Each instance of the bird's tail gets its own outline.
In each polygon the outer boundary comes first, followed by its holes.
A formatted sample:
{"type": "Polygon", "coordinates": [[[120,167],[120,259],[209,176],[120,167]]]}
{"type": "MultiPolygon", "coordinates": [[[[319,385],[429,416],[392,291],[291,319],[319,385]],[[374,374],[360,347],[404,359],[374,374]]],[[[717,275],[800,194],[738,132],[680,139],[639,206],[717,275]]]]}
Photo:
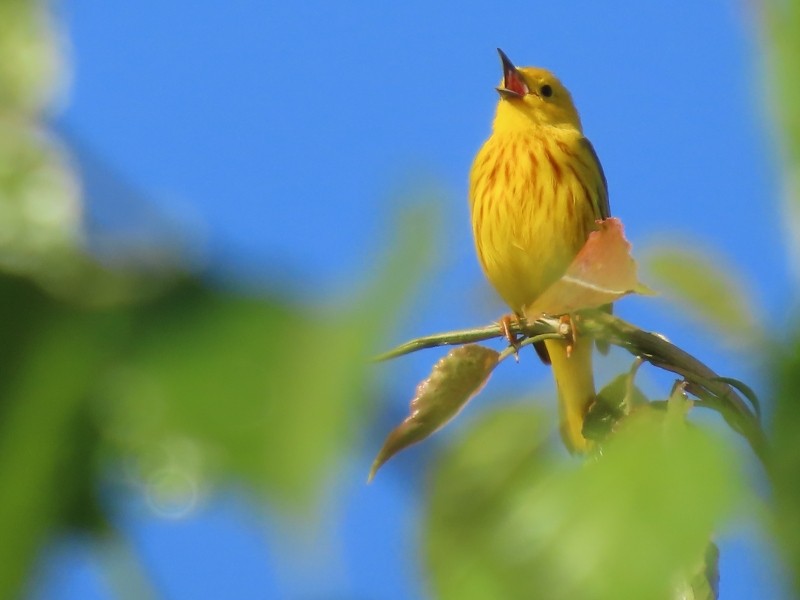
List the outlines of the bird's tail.
{"type": "Polygon", "coordinates": [[[586,414],[595,397],[592,363],[593,340],[585,336],[575,340],[571,353],[567,355],[567,343],[562,340],[546,340],[547,350],[549,354],[558,391],[561,435],[566,446],[572,453],[582,453],[589,450],[591,443],[581,434],[586,414]]]}

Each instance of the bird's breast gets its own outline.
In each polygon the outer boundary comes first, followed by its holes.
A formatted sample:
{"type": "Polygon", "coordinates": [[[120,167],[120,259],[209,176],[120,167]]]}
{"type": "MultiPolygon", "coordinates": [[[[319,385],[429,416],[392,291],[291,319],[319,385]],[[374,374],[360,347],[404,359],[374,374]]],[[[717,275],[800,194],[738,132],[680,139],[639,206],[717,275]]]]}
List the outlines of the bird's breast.
{"type": "Polygon", "coordinates": [[[577,136],[546,135],[527,132],[523,134],[494,134],[484,145],[476,157],[470,176],[470,199],[473,230],[479,260],[487,277],[505,301],[517,312],[534,300],[553,282],[559,278],[582,246],[598,217],[596,196],[597,182],[592,181],[594,172],[582,156],[577,136]]]}

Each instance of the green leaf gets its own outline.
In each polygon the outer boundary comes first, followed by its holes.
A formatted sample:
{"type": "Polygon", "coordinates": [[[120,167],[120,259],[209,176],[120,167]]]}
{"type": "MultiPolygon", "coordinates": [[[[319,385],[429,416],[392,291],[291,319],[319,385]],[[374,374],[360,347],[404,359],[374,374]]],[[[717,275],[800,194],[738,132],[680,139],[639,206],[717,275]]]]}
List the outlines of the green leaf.
{"type": "Polygon", "coordinates": [[[781,139],[783,150],[784,166],[785,208],[783,221],[787,227],[789,248],[796,263],[800,252],[797,241],[800,236],[800,115],[797,110],[800,100],[800,83],[796,75],[800,70],[800,40],[797,35],[800,25],[800,0],[767,0],[761,4],[766,32],[764,39],[764,47],[769,64],[770,83],[773,89],[771,95],[773,112],[777,126],[774,131],[781,139]]]}
{"type": "Polygon", "coordinates": [[[606,445],[602,456],[582,466],[556,461],[542,449],[542,435],[535,412],[519,408],[505,408],[487,416],[444,456],[431,477],[431,494],[425,528],[431,580],[437,597],[448,599],[496,598],[601,599],[673,598],[679,581],[690,581],[704,557],[709,538],[744,493],[727,446],[714,436],[670,418],[664,411],[640,410],[630,416],[606,445]]]}
{"type": "Polygon", "coordinates": [[[426,241],[423,228],[407,226],[398,235],[398,241],[375,271],[379,274],[363,291],[349,294],[346,307],[303,306],[281,298],[258,297],[212,291],[190,282],[140,309],[132,325],[134,334],[128,357],[106,379],[104,387],[109,409],[104,430],[108,445],[124,456],[132,456],[155,509],[180,512],[189,509],[203,490],[222,481],[241,480],[287,509],[307,509],[334,473],[339,459],[355,445],[375,407],[368,402],[372,367],[368,359],[403,305],[420,274],[426,241]]]}
{"type": "Polygon", "coordinates": [[[343,385],[356,397],[355,382],[340,377],[344,361],[357,361],[348,332],[279,301],[212,292],[190,285],[145,309],[136,320],[136,333],[129,361],[110,374],[105,383],[108,406],[105,431],[109,444],[137,458],[140,473],[152,497],[170,505],[170,495],[189,494],[184,502],[192,504],[194,492],[213,482],[237,478],[288,503],[306,498],[321,482],[325,467],[340,452],[346,438],[342,413],[352,417],[352,402],[343,397],[343,385]]]}
{"type": "Polygon", "coordinates": [[[26,338],[25,345],[16,346],[20,354],[9,369],[9,362],[3,363],[3,417],[0,424],[0,529],[3,533],[0,545],[0,598],[15,597],[40,546],[52,530],[68,524],[91,525],[97,522],[96,506],[92,505],[95,489],[93,465],[89,460],[95,445],[86,410],[90,391],[109,353],[106,320],[75,314],[54,312],[39,304],[38,323],[26,338]]]}
{"type": "Polygon", "coordinates": [[[777,386],[776,400],[773,419],[772,449],[769,467],[774,493],[773,529],[777,540],[781,544],[793,581],[795,591],[800,594],[800,512],[798,508],[800,504],[800,438],[800,357],[800,331],[795,331],[791,344],[778,358],[774,375],[777,386]]]}
{"type": "Polygon", "coordinates": [[[719,548],[712,542],[708,546],[703,560],[697,568],[693,577],[687,583],[685,588],[675,597],[684,600],[718,600],[719,596],[719,548]]]}
{"type": "Polygon", "coordinates": [[[643,260],[648,276],[665,295],[686,305],[702,322],[715,328],[735,340],[751,344],[760,342],[761,338],[755,316],[754,305],[738,273],[721,259],[699,249],[700,245],[695,243],[685,243],[683,248],[668,246],[651,249],[643,260]]]}
{"type": "Polygon", "coordinates": [[[143,281],[150,299],[131,305],[127,281],[91,268],[81,292],[111,291],[76,307],[24,279],[0,274],[0,327],[4,342],[0,347],[0,525],[0,597],[14,597],[41,545],[56,531],[68,527],[96,531],[103,518],[96,500],[99,459],[142,480],[149,502],[158,513],[179,514],[190,509],[209,485],[231,481],[242,482],[295,510],[308,506],[331,476],[337,461],[357,440],[373,408],[368,402],[368,357],[393,321],[393,315],[404,303],[420,268],[420,259],[404,257],[359,294],[352,294],[346,309],[303,306],[281,299],[248,296],[210,290],[194,281],[181,282],[154,296],[164,282],[143,281]]]}
{"type": "MultiPolygon", "coordinates": [[[[789,164],[800,165],[800,116],[795,108],[800,104],[800,86],[796,74],[800,68],[800,40],[796,34],[800,25],[800,0],[790,0],[783,2],[776,0],[769,0],[763,3],[764,21],[767,28],[766,44],[767,56],[771,62],[772,74],[771,82],[775,90],[775,101],[776,119],[780,125],[779,132],[784,136],[784,143],[789,151],[789,164]]],[[[796,175],[789,180],[792,185],[798,186],[796,175]]]]}
{"type": "Polygon", "coordinates": [[[749,386],[743,382],[737,379],[729,377],[717,377],[712,381],[718,381],[727,384],[733,388],[749,401],[757,418],[760,420],[762,416],[761,409],[761,403],[755,391],[749,386]]]}
{"type": "Polygon", "coordinates": [[[468,344],[453,349],[433,367],[430,376],[419,385],[411,402],[409,416],[388,435],[371,468],[368,479],[370,482],[379,468],[399,451],[426,438],[449,422],[463,407],[467,401],[479,392],[485,384],[498,361],[499,353],[491,349],[475,344],[468,344]]]}
{"type": "Polygon", "coordinates": [[[4,119],[0,116],[0,223],[0,270],[22,274],[44,283],[58,280],[62,273],[70,268],[73,258],[82,242],[82,205],[77,181],[63,153],[54,140],[38,127],[24,120],[4,119]]]}
{"type": "Polygon", "coordinates": [[[0,55],[6,58],[0,62],[0,113],[27,116],[35,115],[44,109],[51,102],[54,89],[60,82],[59,75],[64,72],[63,62],[53,21],[44,2],[25,0],[4,0],[0,4],[0,55]]]}
{"type": "Polygon", "coordinates": [[[646,395],[632,382],[639,364],[635,364],[631,371],[617,376],[602,389],[597,394],[596,400],[590,407],[583,425],[583,435],[588,439],[600,442],[605,441],[614,429],[616,425],[633,407],[647,403],[646,395]]]}
{"type": "Polygon", "coordinates": [[[429,493],[427,514],[422,528],[428,569],[435,598],[460,598],[465,600],[493,598],[515,599],[531,589],[526,580],[530,577],[527,564],[519,565],[509,536],[501,530],[504,514],[519,508],[520,496],[536,486],[549,462],[545,415],[527,406],[511,406],[485,414],[454,447],[445,452],[428,475],[429,493]]]}

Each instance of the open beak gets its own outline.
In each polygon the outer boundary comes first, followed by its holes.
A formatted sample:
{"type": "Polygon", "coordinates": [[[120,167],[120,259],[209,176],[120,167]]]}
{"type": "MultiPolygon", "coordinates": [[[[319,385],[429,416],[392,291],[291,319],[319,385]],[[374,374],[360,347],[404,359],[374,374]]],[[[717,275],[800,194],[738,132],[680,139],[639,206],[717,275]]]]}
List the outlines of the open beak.
{"type": "Polygon", "coordinates": [[[530,92],[520,73],[507,56],[501,49],[497,48],[499,54],[502,62],[503,72],[503,85],[496,88],[501,97],[508,99],[511,98],[521,98],[530,92]]]}

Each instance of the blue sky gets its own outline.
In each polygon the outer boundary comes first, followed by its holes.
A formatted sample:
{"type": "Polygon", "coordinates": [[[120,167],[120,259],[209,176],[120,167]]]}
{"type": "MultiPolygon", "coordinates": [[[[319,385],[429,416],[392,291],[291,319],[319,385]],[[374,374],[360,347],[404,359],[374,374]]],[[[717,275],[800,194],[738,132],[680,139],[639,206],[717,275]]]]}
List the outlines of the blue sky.
{"type": "MultiPolygon", "coordinates": [[[[609,179],[612,213],[622,219],[636,252],[673,235],[715,250],[739,268],[756,299],[780,315],[790,306],[775,149],[769,134],[767,89],[760,68],[753,6],[719,0],[701,3],[475,2],[330,3],[326,2],[172,2],[107,0],[93,3],[66,1],[59,10],[71,48],[73,78],[55,122],[77,136],[162,211],[192,231],[212,272],[232,272],[248,282],[287,282],[299,297],[317,302],[343,298],[352,284],[370,271],[398,212],[427,192],[442,216],[437,260],[422,297],[397,333],[397,340],[432,331],[487,322],[503,311],[484,283],[473,254],[465,197],[470,160],[489,132],[500,72],[495,48],[501,46],[516,63],[550,67],[571,90],[609,179]]],[[[308,541],[289,540],[274,519],[232,492],[218,497],[183,521],[162,521],[134,505],[124,527],[171,598],[210,597],[232,585],[247,597],[402,598],[417,597],[414,519],[420,509],[418,469],[427,455],[424,448],[386,468],[370,489],[362,481],[374,448],[368,447],[342,467],[340,496],[321,526],[338,545],[309,552],[308,541]],[[321,575],[309,579],[308,570],[323,566],[321,575]]],[[[622,301],[617,313],[648,328],[668,331],[672,340],[718,365],[751,374],[742,357],[693,327],[665,299],[622,301]]],[[[77,542],[56,548],[43,568],[42,598],[108,598],[97,556],[77,542]]],[[[752,536],[734,532],[723,539],[723,598],[749,598],[774,584],[774,575],[752,536]]],[[[433,358],[429,356],[382,372],[401,413],[408,392],[433,358]]],[[[499,391],[550,386],[548,372],[538,369],[534,383],[519,373],[499,374],[499,391]]]]}

